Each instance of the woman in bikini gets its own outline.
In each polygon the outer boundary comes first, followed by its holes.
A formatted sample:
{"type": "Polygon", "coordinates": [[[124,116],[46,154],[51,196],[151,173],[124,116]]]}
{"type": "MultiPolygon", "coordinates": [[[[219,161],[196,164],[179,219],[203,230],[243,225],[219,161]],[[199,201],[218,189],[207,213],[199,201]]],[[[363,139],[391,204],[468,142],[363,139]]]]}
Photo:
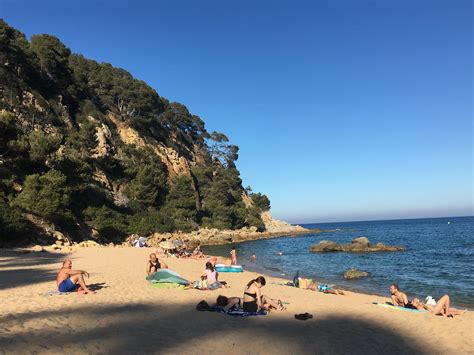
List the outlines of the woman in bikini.
{"type": "Polygon", "coordinates": [[[423,303],[417,298],[416,298],[411,301],[411,305],[420,310],[426,310],[431,313],[435,315],[440,315],[449,317],[453,317],[455,315],[460,315],[464,314],[467,310],[460,311],[454,308],[450,307],[450,299],[448,295],[443,295],[438,301],[435,306],[427,305],[423,303]]]}
{"type": "Polygon", "coordinates": [[[244,291],[243,304],[243,310],[247,312],[258,312],[262,310],[270,311],[272,309],[277,309],[284,310],[285,308],[280,300],[275,300],[265,296],[261,294],[261,289],[266,283],[264,276],[260,276],[255,279],[250,281],[247,285],[244,291]]]}
{"type": "Polygon", "coordinates": [[[155,253],[152,253],[151,255],[150,253],[150,257],[146,264],[146,269],[147,275],[150,275],[155,272],[159,270],[164,268],[166,269],[169,267],[162,261],[160,262],[157,257],[155,253]]]}

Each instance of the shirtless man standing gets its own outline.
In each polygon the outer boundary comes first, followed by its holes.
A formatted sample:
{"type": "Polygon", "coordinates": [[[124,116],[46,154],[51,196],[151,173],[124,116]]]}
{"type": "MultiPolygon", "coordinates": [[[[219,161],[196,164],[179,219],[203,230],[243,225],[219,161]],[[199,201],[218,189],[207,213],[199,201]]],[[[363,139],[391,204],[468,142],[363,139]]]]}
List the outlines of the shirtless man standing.
{"type": "Polygon", "coordinates": [[[76,290],[76,286],[79,285],[77,289],[77,293],[85,294],[94,293],[94,291],[88,289],[84,281],[83,275],[89,277],[89,273],[85,271],[79,270],[72,270],[72,261],[68,259],[63,262],[63,266],[58,272],[56,280],[59,292],[72,292],[76,290]]]}
{"type": "Polygon", "coordinates": [[[409,302],[406,294],[400,291],[398,285],[394,283],[390,285],[390,290],[392,303],[397,306],[405,307],[409,302]]]}

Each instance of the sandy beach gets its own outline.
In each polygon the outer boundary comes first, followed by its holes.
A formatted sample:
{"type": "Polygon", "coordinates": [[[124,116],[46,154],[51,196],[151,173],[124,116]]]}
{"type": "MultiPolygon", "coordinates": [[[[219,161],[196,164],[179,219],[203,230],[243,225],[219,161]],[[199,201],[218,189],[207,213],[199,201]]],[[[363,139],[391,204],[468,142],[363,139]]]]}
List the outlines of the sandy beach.
{"type": "MultiPolygon", "coordinates": [[[[373,301],[386,302],[387,298],[347,292],[346,296],[329,295],[280,285],[283,280],[269,277],[262,293],[288,302],[286,311],[275,311],[266,316],[236,318],[223,314],[196,311],[196,304],[202,299],[212,304],[219,294],[241,297],[246,283],[257,275],[250,272],[221,274],[220,279],[228,282],[231,288],[212,291],[161,289],[151,287],[145,280],[145,263],[151,248],[84,248],[68,256],[73,260],[73,268],[90,272],[89,283],[99,290],[94,295],[47,295],[48,291],[56,290],[55,275],[67,254],[52,252],[22,254],[18,251],[0,250],[0,353],[210,353],[245,354],[332,353],[474,353],[474,316],[472,312],[450,319],[429,314],[394,310],[373,305],[373,301]],[[294,314],[310,312],[315,318],[305,321],[295,320],[294,314]]],[[[198,279],[204,268],[204,260],[188,260],[169,258],[165,262],[189,281],[198,279]]]]}

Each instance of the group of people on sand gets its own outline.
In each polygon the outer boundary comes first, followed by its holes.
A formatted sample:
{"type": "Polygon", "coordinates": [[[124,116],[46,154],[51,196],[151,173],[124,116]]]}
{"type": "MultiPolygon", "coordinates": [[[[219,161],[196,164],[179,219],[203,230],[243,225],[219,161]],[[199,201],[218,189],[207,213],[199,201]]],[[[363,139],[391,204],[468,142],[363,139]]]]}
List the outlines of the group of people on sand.
{"type": "MultiPolygon", "coordinates": [[[[243,293],[243,297],[228,297],[220,295],[216,301],[216,306],[221,307],[227,310],[237,306],[248,312],[269,311],[273,309],[285,310],[285,308],[280,300],[273,299],[267,296],[262,294],[261,290],[267,282],[263,276],[258,276],[246,285],[243,293]]],[[[396,283],[390,284],[391,305],[412,309],[420,310],[424,310],[435,315],[440,315],[450,317],[463,314],[466,310],[461,311],[450,306],[450,297],[447,295],[442,296],[435,304],[426,304],[415,298],[410,301],[405,293],[401,291],[396,283]]],[[[85,294],[96,293],[85,284],[84,276],[89,277],[89,273],[82,270],[72,270],[72,260],[68,259],[62,263],[62,266],[57,275],[56,281],[59,292],[78,292],[78,294],[85,294]]],[[[218,273],[215,267],[218,257],[212,257],[206,262],[204,271],[201,276],[200,280],[194,283],[194,287],[203,290],[214,290],[227,287],[226,283],[218,281],[218,273]]],[[[168,265],[158,258],[156,253],[151,253],[146,263],[146,271],[147,275],[151,275],[161,269],[168,269],[168,265]]],[[[320,285],[313,283],[305,288],[339,295],[344,293],[343,291],[330,288],[322,290],[320,285]]],[[[237,264],[237,254],[234,246],[230,253],[231,258],[228,264],[237,264]]],[[[195,254],[202,253],[199,249],[195,254]]]]}
{"type": "Polygon", "coordinates": [[[391,304],[397,306],[403,307],[409,309],[424,310],[429,312],[435,315],[440,315],[449,317],[453,317],[455,315],[460,315],[465,314],[466,310],[461,311],[454,308],[450,307],[450,297],[447,295],[442,296],[434,305],[430,305],[423,303],[417,298],[415,298],[410,301],[405,293],[400,291],[399,287],[396,283],[390,284],[391,304]]]}
{"type": "Polygon", "coordinates": [[[245,312],[249,312],[254,313],[262,311],[281,310],[286,310],[281,300],[273,299],[263,294],[261,290],[266,284],[266,280],[263,276],[259,276],[252,280],[246,285],[243,293],[243,297],[228,297],[221,295],[218,296],[216,300],[216,306],[221,307],[226,311],[236,307],[240,308],[245,312]]]}
{"type": "Polygon", "coordinates": [[[196,246],[192,252],[188,251],[185,243],[183,246],[179,248],[175,249],[164,249],[160,247],[155,250],[164,254],[162,255],[166,257],[184,258],[199,259],[206,258],[200,247],[200,245],[196,246]]]}
{"type": "MultiPolygon", "coordinates": [[[[204,271],[200,278],[200,280],[193,283],[193,287],[198,289],[205,290],[214,290],[222,287],[226,287],[226,283],[218,281],[218,273],[216,269],[215,270],[215,265],[217,258],[212,258],[206,262],[204,271]]],[[[168,269],[168,265],[164,262],[159,260],[156,253],[151,253],[146,263],[146,271],[147,275],[151,275],[161,269],[168,269]]]]}

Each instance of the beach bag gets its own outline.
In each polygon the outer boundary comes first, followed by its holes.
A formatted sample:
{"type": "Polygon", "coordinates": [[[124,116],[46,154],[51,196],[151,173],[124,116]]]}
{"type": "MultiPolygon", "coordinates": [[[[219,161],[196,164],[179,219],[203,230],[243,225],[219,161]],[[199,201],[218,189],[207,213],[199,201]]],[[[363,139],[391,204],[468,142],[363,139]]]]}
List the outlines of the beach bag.
{"type": "Polygon", "coordinates": [[[197,304],[196,309],[198,311],[209,311],[211,308],[208,303],[204,300],[202,300],[197,304]]]}
{"type": "Polygon", "coordinates": [[[307,289],[308,288],[310,283],[311,283],[311,280],[309,279],[305,279],[301,278],[299,279],[299,283],[298,287],[303,289],[307,289]]]}

